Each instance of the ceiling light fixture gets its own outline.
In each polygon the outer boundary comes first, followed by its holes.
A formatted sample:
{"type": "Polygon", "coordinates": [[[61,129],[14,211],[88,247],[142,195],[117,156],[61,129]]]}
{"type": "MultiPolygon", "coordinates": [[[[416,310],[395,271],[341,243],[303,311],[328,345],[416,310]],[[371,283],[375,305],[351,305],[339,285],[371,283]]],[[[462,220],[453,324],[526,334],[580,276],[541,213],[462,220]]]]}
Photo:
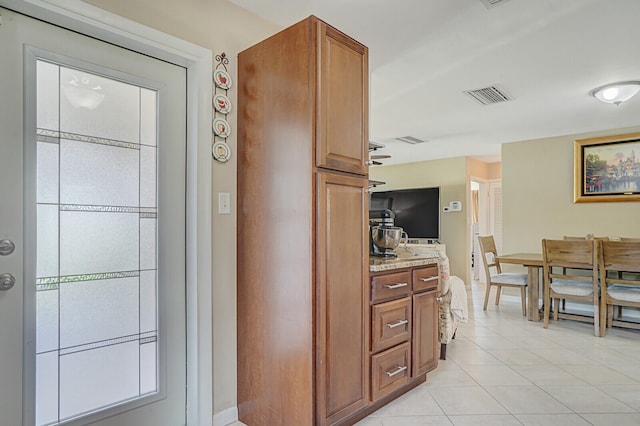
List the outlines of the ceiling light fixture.
{"type": "Polygon", "coordinates": [[[623,102],[627,101],[637,94],[640,90],[640,81],[624,81],[626,82],[611,83],[594,89],[589,93],[600,101],[607,103],[611,103],[618,105],[623,102]]]}

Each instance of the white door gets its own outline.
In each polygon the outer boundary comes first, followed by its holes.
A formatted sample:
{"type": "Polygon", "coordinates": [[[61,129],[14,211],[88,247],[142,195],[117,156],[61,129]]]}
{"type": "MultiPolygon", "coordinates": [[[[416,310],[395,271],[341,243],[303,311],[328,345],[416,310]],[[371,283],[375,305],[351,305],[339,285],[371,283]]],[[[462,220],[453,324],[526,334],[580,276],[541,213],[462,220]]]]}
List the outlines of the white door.
{"type": "Polygon", "coordinates": [[[488,202],[489,208],[489,233],[494,236],[497,251],[500,255],[502,252],[502,196],[501,181],[494,181],[489,181],[489,198],[488,202]]]}
{"type": "Polygon", "coordinates": [[[185,262],[186,69],[89,38],[0,8],[0,94],[0,289],[0,403],[0,425],[98,424],[103,425],[184,425],[186,414],[185,262]]]}

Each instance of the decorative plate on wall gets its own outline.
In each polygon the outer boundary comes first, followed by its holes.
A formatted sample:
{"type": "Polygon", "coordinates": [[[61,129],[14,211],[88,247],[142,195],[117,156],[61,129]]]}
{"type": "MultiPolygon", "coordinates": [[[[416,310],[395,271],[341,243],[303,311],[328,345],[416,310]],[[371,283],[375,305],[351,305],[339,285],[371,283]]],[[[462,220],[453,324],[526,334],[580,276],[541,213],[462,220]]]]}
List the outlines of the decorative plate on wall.
{"type": "Polygon", "coordinates": [[[216,94],[213,98],[213,105],[216,110],[217,111],[223,114],[228,114],[231,110],[231,103],[230,101],[225,95],[221,94],[216,94]]]}
{"type": "Polygon", "coordinates": [[[225,119],[221,118],[216,118],[213,122],[212,127],[215,134],[216,135],[222,138],[226,138],[229,136],[230,132],[230,127],[228,123],[225,119]]]}
{"type": "Polygon", "coordinates": [[[214,71],[213,78],[215,83],[217,87],[221,88],[226,90],[230,88],[232,84],[232,80],[229,74],[225,70],[221,69],[217,69],[214,71]]]}
{"type": "Polygon", "coordinates": [[[231,155],[231,150],[229,146],[224,142],[220,141],[215,143],[212,148],[212,154],[215,159],[220,162],[224,162],[228,161],[231,155]]]}

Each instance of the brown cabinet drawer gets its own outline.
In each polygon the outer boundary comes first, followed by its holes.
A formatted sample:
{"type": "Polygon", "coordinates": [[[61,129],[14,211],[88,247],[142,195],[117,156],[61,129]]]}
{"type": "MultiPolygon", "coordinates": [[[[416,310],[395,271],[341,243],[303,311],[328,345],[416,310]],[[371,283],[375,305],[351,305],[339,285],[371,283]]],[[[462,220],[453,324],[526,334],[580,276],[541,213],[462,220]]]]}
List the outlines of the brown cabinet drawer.
{"type": "Polygon", "coordinates": [[[402,299],[377,304],[372,307],[372,352],[376,352],[383,350],[410,339],[412,327],[411,298],[407,297],[402,299]]]}
{"type": "Polygon", "coordinates": [[[371,280],[372,284],[371,288],[372,294],[371,296],[372,302],[391,299],[405,296],[409,294],[411,287],[411,272],[409,271],[373,276],[371,280]]]}
{"type": "Polygon", "coordinates": [[[371,367],[372,365],[372,379],[371,383],[372,387],[372,400],[374,401],[408,383],[410,374],[410,343],[404,343],[393,348],[378,354],[372,356],[371,367]]]}
{"type": "Polygon", "coordinates": [[[437,264],[435,264],[427,267],[413,270],[413,292],[437,288],[439,280],[439,273],[437,264]]]}

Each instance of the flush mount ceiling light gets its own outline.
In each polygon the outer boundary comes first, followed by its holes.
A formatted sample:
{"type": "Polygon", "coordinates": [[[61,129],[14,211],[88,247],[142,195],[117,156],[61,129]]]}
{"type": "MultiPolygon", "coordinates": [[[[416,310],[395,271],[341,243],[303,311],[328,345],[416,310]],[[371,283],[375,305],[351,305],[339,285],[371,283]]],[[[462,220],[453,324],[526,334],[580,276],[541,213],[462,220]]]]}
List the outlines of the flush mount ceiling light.
{"type": "Polygon", "coordinates": [[[600,101],[607,103],[612,103],[618,105],[623,102],[627,101],[637,94],[640,90],[640,81],[628,81],[624,82],[619,82],[605,85],[592,90],[590,94],[600,101]]]}

